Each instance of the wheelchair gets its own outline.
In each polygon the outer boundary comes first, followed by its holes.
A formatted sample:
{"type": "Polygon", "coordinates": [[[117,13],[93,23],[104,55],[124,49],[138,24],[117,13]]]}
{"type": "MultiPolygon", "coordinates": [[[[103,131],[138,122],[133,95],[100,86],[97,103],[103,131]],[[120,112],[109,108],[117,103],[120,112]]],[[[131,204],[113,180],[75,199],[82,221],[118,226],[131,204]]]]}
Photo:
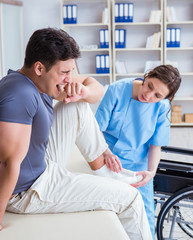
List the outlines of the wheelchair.
{"type": "MultiPolygon", "coordinates": [[[[160,210],[157,217],[156,230],[158,240],[186,240],[193,239],[193,164],[170,160],[168,159],[161,159],[154,180],[155,205],[160,204],[160,210]]],[[[193,151],[188,149],[179,148],[171,147],[162,147],[162,151],[169,153],[188,155],[193,156],[193,151]]]]}

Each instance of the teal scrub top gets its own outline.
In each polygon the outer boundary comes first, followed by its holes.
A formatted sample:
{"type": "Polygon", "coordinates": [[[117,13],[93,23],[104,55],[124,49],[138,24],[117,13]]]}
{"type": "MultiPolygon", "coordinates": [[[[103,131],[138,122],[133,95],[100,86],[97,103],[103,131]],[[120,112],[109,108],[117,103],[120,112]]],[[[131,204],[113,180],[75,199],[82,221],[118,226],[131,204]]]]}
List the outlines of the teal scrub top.
{"type": "Polygon", "coordinates": [[[111,151],[118,156],[124,168],[126,168],[135,171],[141,171],[147,169],[148,165],[148,153],[150,144],[158,146],[164,146],[169,144],[170,128],[170,104],[168,99],[164,99],[156,103],[143,103],[132,98],[133,86],[133,79],[127,79],[129,78],[117,81],[109,86],[105,95],[100,104],[95,116],[101,131],[102,131],[111,151]]]}

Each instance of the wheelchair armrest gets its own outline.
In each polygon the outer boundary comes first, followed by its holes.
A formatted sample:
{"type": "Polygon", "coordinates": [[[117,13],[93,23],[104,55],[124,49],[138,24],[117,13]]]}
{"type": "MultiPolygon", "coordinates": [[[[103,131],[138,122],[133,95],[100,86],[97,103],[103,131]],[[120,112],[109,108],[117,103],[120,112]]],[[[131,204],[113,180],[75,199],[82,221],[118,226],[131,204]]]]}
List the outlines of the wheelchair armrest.
{"type": "Polygon", "coordinates": [[[173,153],[187,155],[192,155],[193,157],[193,150],[184,148],[181,148],[169,146],[170,147],[166,146],[162,146],[164,147],[161,147],[161,150],[164,152],[173,153]]]}

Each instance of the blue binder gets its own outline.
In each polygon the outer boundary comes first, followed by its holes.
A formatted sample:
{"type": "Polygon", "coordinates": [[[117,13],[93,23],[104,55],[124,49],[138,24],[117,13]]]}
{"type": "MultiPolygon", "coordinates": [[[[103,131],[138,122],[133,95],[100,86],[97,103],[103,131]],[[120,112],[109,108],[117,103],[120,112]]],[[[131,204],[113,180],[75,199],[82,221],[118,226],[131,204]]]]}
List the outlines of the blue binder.
{"type": "Polygon", "coordinates": [[[96,73],[99,74],[103,74],[110,73],[110,62],[109,55],[96,55],[96,73]]]}
{"type": "Polygon", "coordinates": [[[67,5],[67,23],[71,24],[72,22],[72,5],[67,5]]]}
{"type": "Polygon", "coordinates": [[[120,3],[119,6],[119,22],[124,22],[124,3],[120,3]]]}
{"type": "Polygon", "coordinates": [[[100,55],[101,69],[101,73],[105,73],[105,55],[100,55]]]}
{"type": "Polygon", "coordinates": [[[109,48],[109,33],[108,29],[100,29],[99,32],[100,38],[99,36],[100,40],[100,48],[109,48]]]}
{"type": "Polygon", "coordinates": [[[115,7],[114,11],[116,12],[114,12],[115,18],[115,22],[119,22],[119,3],[117,3],[116,2],[115,7]]]}
{"type": "Polygon", "coordinates": [[[100,48],[105,48],[105,29],[100,29],[99,32],[100,46],[100,48]]]}
{"type": "Polygon", "coordinates": [[[134,12],[134,4],[133,3],[129,3],[129,21],[127,22],[133,22],[134,12]]]}
{"type": "Polygon", "coordinates": [[[181,37],[181,28],[175,28],[175,47],[180,47],[181,37]]]}
{"type": "Polygon", "coordinates": [[[166,45],[167,47],[171,47],[171,29],[169,28],[167,28],[166,33],[166,45]]]}
{"type": "Polygon", "coordinates": [[[110,73],[110,62],[109,55],[105,55],[105,73],[110,73]]]}
{"type": "Polygon", "coordinates": [[[115,22],[133,22],[134,8],[134,4],[132,3],[115,3],[115,10],[114,8],[115,12],[114,11],[115,18],[115,22]]]}
{"type": "Polygon", "coordinates": [[[63,5],[63,23],[66,24],[76,24],[77,22],[77,5],[73,4],[75,5],[63,5]]]}
{"type": "Polygon", "coordinates": [[[109,48],[109,30],[107,29],[105,29],[104,33],[105,31],[105,48],[109,48]]]}
{"type": "Polygon", "coordinates": [[[129,4],[128,3],[124,3],[124,14],[123,21],[125,22],[129,22],[129,4]]]}
{"type": "Polygon", "coordinates": [[[175,47],[176,41],[176,35],[175,28],[171,28],[170,31],[170,47],[175,47]]]}
{"type": "Polygon", "coordinates": [[[99,74],[101,73],[101,62],[100,55],[96,55],[96,73],[99,74]]]}
{"type": "Polygon", "coordinates": [[[67,16],[67,6],[65,5],[63,5],[63,23],[66,24],[68,19],[67,16]]]}
{"type": "Polygon", "coordinates": [[[119,29],[119,48],[125,48],[126,44],[126,30],[124,29],[119,29]]]}
{"type": "Polygon", "coordinates": [[[73,4],[75,5],[72,5],[72,22],[70,23],[76,24],[77,22],[77,5],[73,4]]]}
{"type": "Polygon", "coordinates": [[[126,29],[115,29],[115,48],[125,48],[126,46],[126,29]]]}
{"type": "Polygon", "coordinates": [[[120,41],[119,40],[119,29],[115,29],[115,48],[119,48],[120,41]]]}

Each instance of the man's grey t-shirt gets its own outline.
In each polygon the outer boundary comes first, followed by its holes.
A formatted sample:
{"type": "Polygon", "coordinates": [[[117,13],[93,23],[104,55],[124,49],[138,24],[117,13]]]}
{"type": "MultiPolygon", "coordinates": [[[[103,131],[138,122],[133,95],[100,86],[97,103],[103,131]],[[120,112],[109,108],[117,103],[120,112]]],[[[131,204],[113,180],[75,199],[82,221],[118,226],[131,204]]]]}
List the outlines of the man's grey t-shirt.
{"type": "Polygon", "coordinates": [[[28,151],[26,156],[21,164],[19,178],[14,191],[13,194],[23,191],[27,190],[34,182],[44,171],[46,167],[45,157],[45,153],[47,145],[51,124],[52,124],[53,116],[52,98],[45,94],[40,94],[33,82],[28,78],[22,74],[18,72],[14,71],[9,71],[9,74],[0,81],[0,121],[16,123],[23,124],[32,125],[32,129],[30,143],[28,151]]]}

